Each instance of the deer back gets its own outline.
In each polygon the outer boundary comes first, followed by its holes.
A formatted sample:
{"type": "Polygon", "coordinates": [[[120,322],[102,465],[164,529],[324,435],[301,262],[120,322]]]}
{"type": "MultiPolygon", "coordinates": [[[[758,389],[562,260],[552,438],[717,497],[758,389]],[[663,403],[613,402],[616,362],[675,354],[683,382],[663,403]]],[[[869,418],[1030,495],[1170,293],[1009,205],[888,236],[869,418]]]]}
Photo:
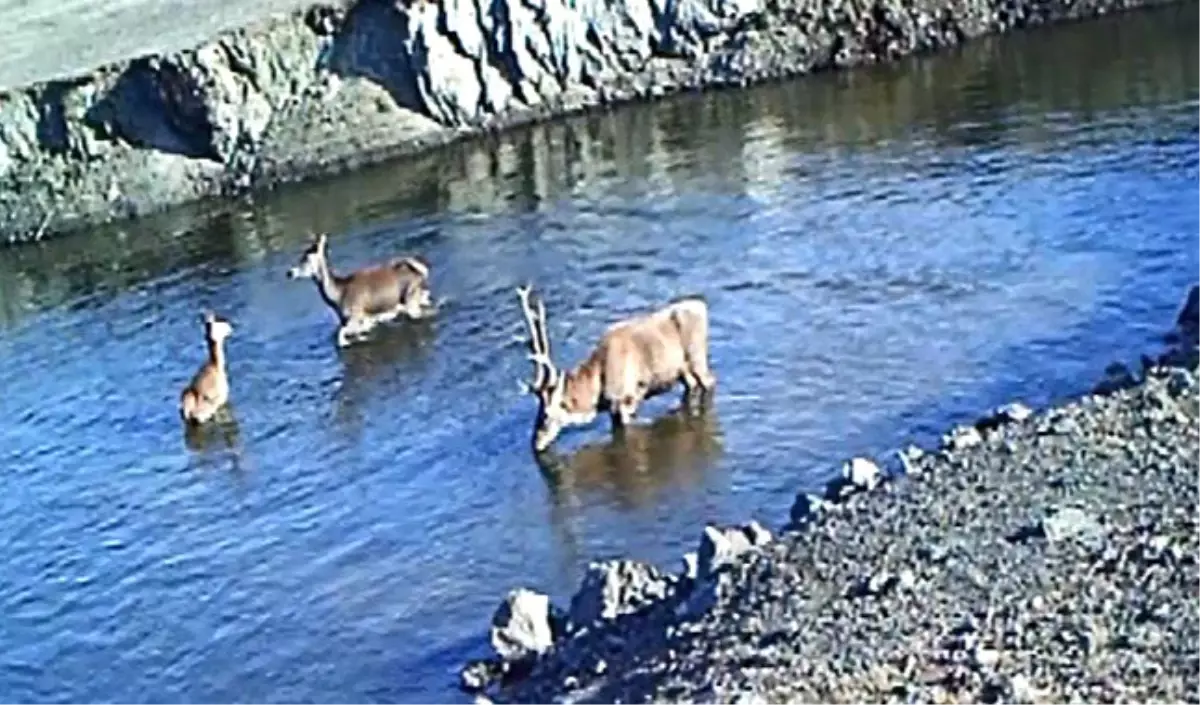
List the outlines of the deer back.
{"type": "Polygon", "coordinates": [[[343,290],[341,308],[345,313],[374,315],[389,312],[404,304],[408,297],[425,286],[429,270],[414,258],[401,258],[385,264],[363,268],[343,278],[342,283],[343,290]]]}
{"type": "Polygon", "coordinates": [[[706,345],[707,306],[701,299],[684,299],[667,305],[656,311],[631,318],[613,325],[605,332],[598,350],[604,359],[605,394],[611,401],[629,394],[637,385],[642,385],[650,392],[660,391],[673,385],[687,366],[690,349],[697,345],[706,345]]]}

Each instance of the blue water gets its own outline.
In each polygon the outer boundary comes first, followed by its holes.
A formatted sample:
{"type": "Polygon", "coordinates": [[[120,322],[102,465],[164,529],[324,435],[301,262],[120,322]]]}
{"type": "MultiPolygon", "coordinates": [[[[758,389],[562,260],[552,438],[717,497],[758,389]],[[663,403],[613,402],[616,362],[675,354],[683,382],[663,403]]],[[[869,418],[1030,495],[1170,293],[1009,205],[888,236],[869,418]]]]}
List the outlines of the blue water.
{"type": "Polygon", "coordinates": [[[1154,350],[1198,269],[1197,5],[1189,5],[974,44],[961,53],[749,91],[693,97],[550,125],[215,210],[191,211],[0,254],[0,457],[6,470],[0,517],[6,559],[0,581],[0,697],[15,701],[257,701],[326,702],[456,700],[456,668],[486,650],[487,621],[505,590],[526,584],[566,601],[588,561],[621,553],[675,568],[707,522],[758,520],[778,528],[796,491],[815,487],[848,456],[932,441],[946,427],[1015,397],[1037,406],[1086,390],[1108,364],[1154,350]],[[534,403],[515,384],[527,375],[514,287],[527,280],[544,292],[559,361],[579,361],[608,321],[683,293],[703,292],[711,303],[713,364],[722,384],[707,417],[672,416],[673,397],[654,400],[625,446],[612,444],[605,424],[562,437],[564,472],[556,484],[542,477],[527,450],[534,403]],[[391,329],[360,349],[334,350],[332,318],[311,285],[283,277],[316,230],[330,231],[333,263],[341,270],[411,250],[430,260],[445,312],[429,327],[391,329]],[[203,356],[197,314],[209,306],[230,318],[234,426],[199,437],[185,436],[175,418],[175,398],[203,356]]]}

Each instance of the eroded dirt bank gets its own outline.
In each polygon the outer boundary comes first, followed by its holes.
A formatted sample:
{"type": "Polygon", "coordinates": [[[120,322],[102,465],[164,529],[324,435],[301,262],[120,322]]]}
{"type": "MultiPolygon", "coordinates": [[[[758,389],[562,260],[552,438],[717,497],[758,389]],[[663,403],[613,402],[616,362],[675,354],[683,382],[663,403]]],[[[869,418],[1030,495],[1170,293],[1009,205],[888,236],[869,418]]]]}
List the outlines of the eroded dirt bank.
{"type": "Polygon", "coordinates": [[[192,50],[121,62],[69,80],[58,80],[0,93],[0,241],[36,239],[97,222],[130,217],[205,198],[233,195],[418,151],[456,138],[601,105],[695,88],[740,85],[831,68],[877,62],[954,46],[970,38],[1058,21],[1089,17],[1173,0],[639,0],[565,2],[423,0],[411,3],[362,0],[318,5],[226,33],[192,50]]]}
{"type": "Polygon", "coordinates": [[[789,524],[777,538],[762,526],[709,527],[679,574],[668,574],[642,562],[620,560],[595,563],[568,608],[559,612],[535,591],[514,590],[496,612],[490,634],[497,658],[469,665],[462,674],[465,688],[505,702],[796,702],[935,702],[1198,701],[1200,630],[1197,458],[1200,447],[1200,388],[1197,383],[1197,294],[1193,287],[1170,335],[1171,347],[1138,375],[1114,368],[1093,395],[1036,413],[1016,403],[947,434],[940,450],[901,453],[905,474],[889,478],[868,458],[853,459],[824,497],[798,496],[789,524]]]}

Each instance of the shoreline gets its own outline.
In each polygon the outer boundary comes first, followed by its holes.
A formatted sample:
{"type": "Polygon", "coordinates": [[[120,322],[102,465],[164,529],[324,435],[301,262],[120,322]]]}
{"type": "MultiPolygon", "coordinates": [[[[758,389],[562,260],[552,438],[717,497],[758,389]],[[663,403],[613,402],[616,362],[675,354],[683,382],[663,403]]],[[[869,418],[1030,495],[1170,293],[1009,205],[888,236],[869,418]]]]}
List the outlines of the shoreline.
{"type": "Polygon", "coordinates": [[[1035,413],[1017,401],[944,435],[940,449],[909,448],[898,454],[903,473],[887,473],[869,458],[852,458],[821,497],[800,494],[778,535],[757,524],[705,528],[697,550],[684,556],[682,570],[673,574],[641,561],[619,559],[593,562],[568,607],[560,609],[539,593],[519,587],[503,599],[490,624],[493,657],[465,664],[459,687],[482,701],[511,702],[995,702],[1200,700],[1200,633],[1197,453],[1200,449],[1199,286],[1188,291],[1161,355],[1143,358],[1141,378],[1115,363],[1090,393],[1035,413]]]}
{"type": "Polygon", "coordinates": [[[553,2],[538,8],[509,0],[485,13],[478,5],[431,0],[402,7],[377,0],[346,0],[276,16],[219,36],[191,50],[115,63],[78,77],[0,92],[0,242],[32,241],[107,222],[135,218],[189,203],[245,195],[423,152],[456,141],[582,112],[684,92],[747,86],[828,70],[874,64],[955,47],[978,37],[1146,7],[1187,4],[1180,0],[1078,0],[1069,3],[1028,0],[943,0],[920,6],[900,0],[867,7],[848,0],[818,6],[803,0],[690,1],[663,6],[644,0],[624,0],[614,5],[553,2]]]}

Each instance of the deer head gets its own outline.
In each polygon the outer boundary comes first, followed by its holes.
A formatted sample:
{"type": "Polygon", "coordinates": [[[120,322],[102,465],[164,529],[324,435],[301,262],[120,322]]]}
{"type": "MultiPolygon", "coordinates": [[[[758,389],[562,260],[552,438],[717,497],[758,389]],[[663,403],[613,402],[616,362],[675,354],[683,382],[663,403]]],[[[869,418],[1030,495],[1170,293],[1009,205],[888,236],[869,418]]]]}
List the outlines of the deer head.
{"type": "Polygon", "coordinates": [[[205,311],[201,317],[205,328],[206,338],[215,343],[221,343],[233,333],[233,329],[232,325],[229,321],[219,318],[211,311],[205,311]]]}
{"type": "Polygon", "coordinates": [[[539,408],[533,436],[533,445],[536,452],[541,453],[550,446],[565,427],[588,422],[595,416],[595,409],[575,410],[569,402],[568,385],[570,378],[556,367],[552,360],[547,328],[544,302],[538,296],[534,304],[531,285],[517,288],[524,318],[529,334],[530,359],[534,365],[534,380],[524,385],[527,391],[539,400],[539,408]]]}
{"type": "Polygon", "coordinates": [[[302,255],[297,265],[289,269],[287,273],[288,278],[295,279],[301,279],[305,278],[316,279],[321,276],[322,269],[327,261],[327,235],[322,232],[302,255]]]}

